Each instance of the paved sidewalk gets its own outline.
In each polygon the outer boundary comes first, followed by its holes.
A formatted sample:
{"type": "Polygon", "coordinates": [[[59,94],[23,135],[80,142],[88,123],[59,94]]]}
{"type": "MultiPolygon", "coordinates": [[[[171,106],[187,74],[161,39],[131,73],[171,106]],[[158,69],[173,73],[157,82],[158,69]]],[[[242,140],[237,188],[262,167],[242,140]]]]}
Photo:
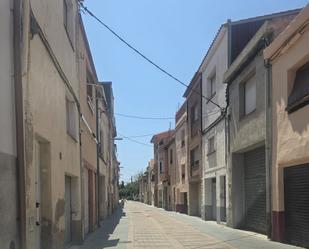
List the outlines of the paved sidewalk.
{"type": "Polygon", "coordinates": [[[128,218],[126,214],[126,209],[122,210],[123,209],[119,208],[110,218],[103,222],[102,226],[94,232],[89,234],[84,242],[84,244],[80,246],[73,246],[69,249],[95,249],[110,248],[125,249],[128,242],[128,233],[129,225],[128,218]]]}
{"type": "Polygon", "coordinates": [[[148,249],[176,249],[180,248],[197,249],[233,249],[237,248],[242,249],[258,249],[263,248],[272,249],[290,249],[295,247],[270,241],[263,235],[245,231],[233,229],[213,222],[206,222],[197,217],[193,217],[173,212],[169,212],[137,202],[128,202],[125,206],[124,213],[119,209],[117,213],[103,224],[103,226],[92,234],[88,236],[83,246],[77,247],[72,247],[72,249],[100,249],[105,248],[148,249]]]}

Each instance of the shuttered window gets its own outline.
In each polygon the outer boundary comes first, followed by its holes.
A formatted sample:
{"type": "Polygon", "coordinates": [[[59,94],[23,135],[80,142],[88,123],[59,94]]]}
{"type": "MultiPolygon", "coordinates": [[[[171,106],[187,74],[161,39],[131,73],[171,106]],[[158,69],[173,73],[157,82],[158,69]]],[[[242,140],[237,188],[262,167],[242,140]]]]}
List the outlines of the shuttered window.
{"type": "Polygon", "coordinates": [[[76,140],[77,140],[77,111],[74,102],[69,100],[70,99],[66,98],[66,122],[67,132],[70,136],[76,140]]]}
{"type": "Polygon", "coordinates": [[[308,104],[309,104],[309,62],[307,62],[307,63],[297,70],[295,77],[295,78],[292,91],[288,98],[288,102],[287,111],[290,113],[295,111],[303,107],[308,104]]]}
{"type": "Polygon", "coordinates": [[[255,77],[251,77],[245,84],[244,87],[244,114],[247,115],[254,111],[256,108],[256,84],[255,77]]]}

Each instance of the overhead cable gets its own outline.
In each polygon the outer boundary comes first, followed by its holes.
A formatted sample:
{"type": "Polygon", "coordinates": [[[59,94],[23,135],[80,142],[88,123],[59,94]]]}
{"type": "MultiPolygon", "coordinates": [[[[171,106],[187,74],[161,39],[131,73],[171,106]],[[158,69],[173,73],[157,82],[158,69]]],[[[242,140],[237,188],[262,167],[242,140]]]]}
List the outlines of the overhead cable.
{"type": "Polygon", "coordinates": [[[81,9],[86,13],[87,13],[101,24],[107,29],[116,37],[127,46],[144,59],[151,64],[160,71],[174,80],[184,86],[191,91],[199,95],[216,106],[222,111],[224,111],[224,108],[223,108],[218,104],[212,100],[213,99],[208,98],[201,93],[197,91],[192,87],[180,80],[175,76],[170,73],[157,64],[152,60],[137,49],[123,38],[119,35],[111,28],[106,24],[92,12],[85,6],[81,0],[77,0],[81,9]]]}

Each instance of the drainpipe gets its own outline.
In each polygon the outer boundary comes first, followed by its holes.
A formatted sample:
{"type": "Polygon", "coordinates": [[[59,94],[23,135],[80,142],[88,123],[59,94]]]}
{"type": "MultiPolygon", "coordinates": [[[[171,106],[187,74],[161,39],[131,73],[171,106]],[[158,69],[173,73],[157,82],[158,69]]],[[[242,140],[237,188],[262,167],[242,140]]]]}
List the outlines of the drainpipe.
{"type": "Polygon", "coordinates": [[[269,60],[265,60],[264,64],[266,71],[266,77],[265,94],[266,116],[266,137],[265,141],[266,157],[266,193],[267,203],[266,207],[267,217],[267,236],[271,239],[272,228],[272,224],[271,220],[272,214],[272,162],[272,107],[271,103],[272,91],[271,66],[269,60]]]}
{"type": "Polygon", "coordinates": [[[97,219],[98,227],[100,227],[100,199],[99,190],[100,168],[100,163],[99,159],[100,151],[100,141],[99,118],[99,112],[98,99],[97,88],[95,92],[96,100],[96,133],[97,141],[96,145],[97,149],[97,183],[96,181],[97,191],[96,195],[97,197],[97,219]]]}
{"type": "Polygon", "coordinates": [[[24,1],[24,7],[21,0],[14,0],[13,6],[14,8],[14,20],[13,18],[14,32],[13,42],[14,50],[14,77],[15,99],[16,125],[17,163],[17,187],[18,203],[19,225],[20,248],[26,248],[26,209],[25,176],[25,157],[24,134],[24,109],[23,104],[22,69],[22,58],[23,46],[27,45],[28,43],[23,44],[23,38],[24,32],[27,32],[27,26],[22,29],[23,18],[27,18],[28,1],[24,1]]]}

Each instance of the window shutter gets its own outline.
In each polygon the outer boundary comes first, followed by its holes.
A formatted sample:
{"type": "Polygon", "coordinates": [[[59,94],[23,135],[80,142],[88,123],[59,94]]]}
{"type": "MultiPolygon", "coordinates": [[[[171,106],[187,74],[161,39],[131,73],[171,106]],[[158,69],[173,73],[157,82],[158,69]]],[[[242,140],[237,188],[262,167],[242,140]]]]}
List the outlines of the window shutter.
{"type": "Polygon", "coordinates": [[[293,87],[292,91],[288,98],[288,104],[287,111],[290,113],[299,109],[308,104],[309,104],[309,62],[307,62],[307,63],[297,70],[293,87]]]}

